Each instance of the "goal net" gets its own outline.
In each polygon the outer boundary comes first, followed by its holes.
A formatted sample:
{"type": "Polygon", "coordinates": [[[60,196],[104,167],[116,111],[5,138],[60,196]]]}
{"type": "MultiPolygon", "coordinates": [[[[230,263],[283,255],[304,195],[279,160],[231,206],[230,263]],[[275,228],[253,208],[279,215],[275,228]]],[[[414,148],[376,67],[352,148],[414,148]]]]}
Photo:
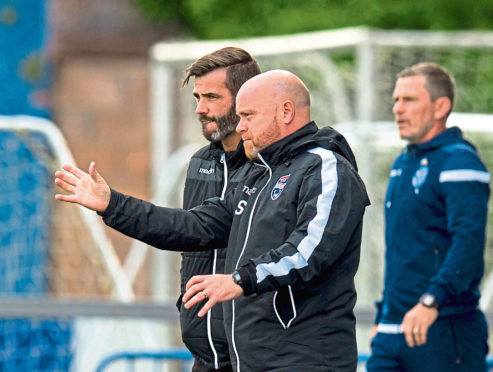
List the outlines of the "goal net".
{"type": "Polygon", "coordinates": [[[54,172],[64,163],[75,164],[62,135],[54,124],[47,120],[26,116],[0,117],[0,260],[0,371],[93,371],[96,363],[113,350],[134,347],[152,348],[170,346],[163,343],[163,324],[172,320],[176,323],[176,310],[165,309],[156,317],[156,309],[142,308],[129,312],[130,301],[135,300],[132,288],[105,232],[102,221],[95,213],[77,205],[55,201],[54,172]],[[114,303],[122,305],[109,306],[114,303]]]}

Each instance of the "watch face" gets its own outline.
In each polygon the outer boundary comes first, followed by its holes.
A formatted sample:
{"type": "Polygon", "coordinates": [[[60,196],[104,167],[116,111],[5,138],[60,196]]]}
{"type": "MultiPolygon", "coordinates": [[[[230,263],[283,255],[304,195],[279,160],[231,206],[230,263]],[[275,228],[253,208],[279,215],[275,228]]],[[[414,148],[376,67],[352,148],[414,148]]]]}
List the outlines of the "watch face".
{"type": "Polygon", "coordinates": [[[436,303],[435,297],[433,295],[429,294],[424,294],[421,299],[420,302],[425,306],[430,307],[434,307],[436,303]]]}
{"type": "Polygon", "coordinates": [[[434,300],[434,298],[433,297],[429,295],[425,295],[423,298],[423,304],[428,305],[426,306],[431,306],[433,304],[434,300]]]}
{"type": "Polygon", "coordinates": [[[232,276],[233,276],[233,279],[236,284],[240,284],[241,282],[241,277],[238,272],[235,271],[232,276]]]}

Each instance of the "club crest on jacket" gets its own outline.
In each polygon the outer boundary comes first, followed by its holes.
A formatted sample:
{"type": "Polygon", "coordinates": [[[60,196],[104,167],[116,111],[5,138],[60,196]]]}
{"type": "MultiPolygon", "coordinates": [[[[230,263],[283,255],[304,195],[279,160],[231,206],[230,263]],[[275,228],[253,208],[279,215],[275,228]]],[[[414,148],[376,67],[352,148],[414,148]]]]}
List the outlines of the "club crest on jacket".
{"type": "Polygon", "coordinates": [[[428,160],[425,158],[420,161],[420,166],[415,173],[412,178],[412,186],[413,186],[415,190],[415,194],[419,194],[419,189],[424,183],[425,182],[429,172],[428,164],[428,160]]]}
{"type": "Polygon", "coordinates": [[[290,174],[289,174],[279,178],[279,179],[276,183],[271,192],[271,198],[272,200],[276,200],[279,197],[287,183],[290,177],[290,174]]]}

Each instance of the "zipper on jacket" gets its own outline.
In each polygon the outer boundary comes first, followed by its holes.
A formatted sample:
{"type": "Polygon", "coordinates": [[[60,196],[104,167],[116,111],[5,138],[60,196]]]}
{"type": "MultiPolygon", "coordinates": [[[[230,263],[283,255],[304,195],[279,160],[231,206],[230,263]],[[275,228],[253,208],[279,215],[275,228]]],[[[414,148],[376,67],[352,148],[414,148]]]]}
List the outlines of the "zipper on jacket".
{"type": "MultiPolygon", "coordinates": [[[[263,164],[262,166],[266,167],[269,173],[269,177],[266,183],[258,193],[251,210],[248,223],[247,230],[245,237],[243,246],[235,266],[235,269],[237,269],[242,256],[246,247],[248,240],[250,232],[251,225],[253,218],[253,213],[254,215],[256,205],[259,198],[263,191],[267,186],[269,184],[272,177],[272,170],[269,166],[264,160],[260,154],[257,155],[263,164]]],[[[234,332],[235,328],[235,301],[233,298],[232,303],[232,326],[231,330],[232,336],[232,342],[237,362],[237,372],[240,372],[240,360],[235,341],[235,336],[234,332]]]]}
{"type": "Polygon", "coordinates": [[[224,175],[223,174],[224,182],[223,187],[221,195],[221,199],[224,199],[227,188],[229,177],[227,164],[226,159],[226,155],[224,151],[221,156],[221,160],[220,160],[223,165],[223,169],[224,175]]]}
{"type": "MultiPolygon", "coordinates": [[[[214,357],[214,363],[215,369],[219,369],[218,359],[216,350],[212,339],[211,314],[211,309],[207,313],[207,332],[209,344],[213,353],[214,357]]],[[[220,161],[223,165],[223,176],[224,180],[223,187],[220,198],[224,199],[228,184],[228,169],[226,159],[226,155],[223,151],[220,161]]],[[[212,273],[214,276],[216,273],[216,269],[218,249],[214,249],[214,253],[212,273]]]]}

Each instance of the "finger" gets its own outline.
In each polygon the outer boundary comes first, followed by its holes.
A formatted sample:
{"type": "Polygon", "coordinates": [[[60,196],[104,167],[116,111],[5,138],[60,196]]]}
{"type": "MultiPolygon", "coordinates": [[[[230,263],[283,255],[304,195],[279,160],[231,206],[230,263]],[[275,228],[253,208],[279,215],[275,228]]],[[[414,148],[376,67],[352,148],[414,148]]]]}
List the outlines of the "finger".
{"type": "Polygon", "coordinates": [[[76,188],[68,183],[58,178],[56,179],[55,180],[55,184],[64,190],[73,194],[75,193],[76,188]]]}
{"type": "Polygon", "coordinates": [[[413,334],[414,342],[415,346],[419,346],[422,345],[421,332],[422,331],[418,328],[414,328],[416,329],[413,329],[413,334]]]}
{"type": "Polygon", "coordinates": [[[404,331],[405,338],[407,343],[410,348],[411,346],[411,348],[415,346],[414,337],[411,329],[407,329],[409,330],[404,331]]]}
{"type": "Polygon", "coordinates": [[[215,300],[214,302],[211,298],[210,300],[206,302],[199,312],[198,315],[200,317],[201,317],[205,316],[210,309],[215,305],[215,300]]]}
{"type": "Polygon", "coordinates": [[[55,177],[56,177],[70,184],[75,186],[77,183],[78,179],[72,175],[68,173],[60,171],[56,171],[58,172],[55,172],[55,177]]]}
{"type": "Polygon", "coordinates": [[[78,178],[80,179],[82,177],[87,174],[78,168],[69,164],[64,164],[62,167],[64,170],[72,174],[78,178]]]}
{"type": "Polygon", "coordinates": [[[424,345],[426,343],[427,339],[427,329],[426,327],[422,327],[420,330],[419,337],[419,344],[417,345],[424,345]]]}
{"type": "MultiPolygon", "coordinates": [[[[187,301],[183,301],[186,303],[184,305],[186,309],[190,309],[193,306],[201,302],[207,298],[208,297],[204,296],[203,292],[199,292],[194,295],[187,301]]],[[[185,295],[184,298],[185,300],[185,295]]]]}
{"type": "Polygon", "coordinates": [[[55,197],[56,200],[58,200],[66,202],[74,203],[78,203],[75,196],[74,195],[70,195],[56,194],[55,197]]]}
{"type": "Polygon", "coordinates": [[[194,296],[196,292],[195,291],[187,290],[183,296],[182,298],[182,302],[185,304],[194,296]]]}
{"type": "Polygon", "coordinates": [[[187,302],[194,296],[205,289],[204,287],[199,285],[200,284],[197,284],[193,285],[187,289],[183,297],[183,302],[185,303],[187,302]]]}
{"type": "Polygon", "coordinates": [[[412,341],[412,345],[408,343],[410,347],[417,346],[419,346],[423,344],[422,333],[423,333],[422,326],[416,325],[412,326],[409,330],[410,337],[412,341]]]}
{"type": "Polygon", "coordinates": [[[205,276],[201,275],[198,275],[194,276],[188,281],[186,285],[186,289],[187,291],[193,286],[196,284],[203,282],[205,278],[205,276]]]}
{"type": "Polygon", "coordinates": [[[102,178],[97,171],[96,168],[95,162],[94,161],[90,163],[89,170],[89,174],[93,180],[97,182],[102,178]]]}
{"type": "Polygon", "coordinates": [[[375,337],[378,332],[378,330],[377,326],[373,326],[371,330],[370,339],[370,341],[375,337]]]}

